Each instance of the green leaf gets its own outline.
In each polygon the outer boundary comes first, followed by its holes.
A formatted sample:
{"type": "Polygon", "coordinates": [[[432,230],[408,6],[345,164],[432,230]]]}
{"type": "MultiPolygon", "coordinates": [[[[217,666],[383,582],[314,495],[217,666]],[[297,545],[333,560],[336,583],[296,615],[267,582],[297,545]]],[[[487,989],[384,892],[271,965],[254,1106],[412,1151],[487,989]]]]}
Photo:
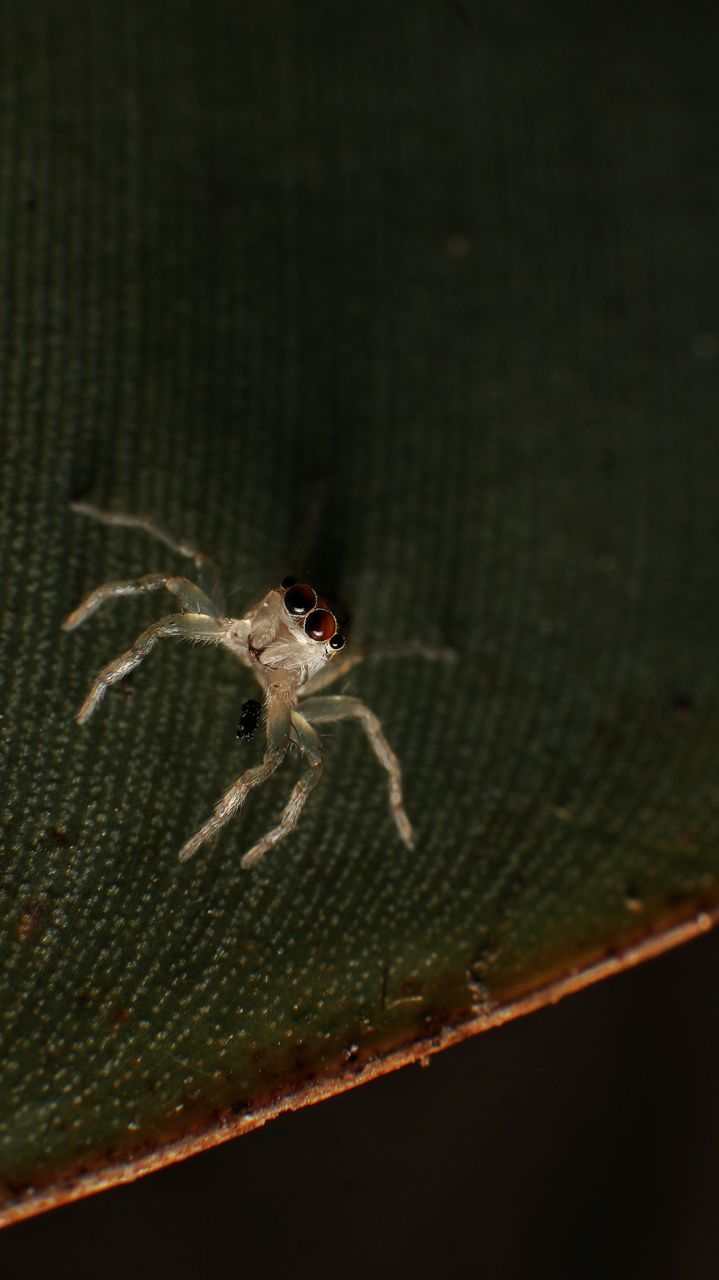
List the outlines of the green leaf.
{"type": "Polygon", "coordinates": [[[706,173],[702,124],[714,76],[708,48],[689,84],[666,30],[642,27],[641,47],[619,38],[609,93],[588,15],[575,14],[558,40],[551,24],[464,6],[225,4],[102,7],[38,0],[10,6],[4,34],[0,150],[6,168],[0,212],[5,335],[2,347],[3,727],[0,1160],[5,1222],[154,1167],[493,1025],[708,928],[719,903],[717,385],[715,188],[706,173]],[[156,520],[211,552],[222,566],[231,610],[241,612],[295,563],[349,603],[354,642],[452,644],[455,664],[379,658],[353,672],[346,685],[377,712],[402,764],[417,851],[401,846],[388,814],[385,780],[355,725],[326,731],[328,770],[293,836],[248,874],[239,857],[275,821],[297,767],[288,764],[216,843],[183,867],[175,855],[260,748],[234,737],[242,703],[255,692],[247,673],[218,651],[164,644],[81,731],[72,720],[95,672],[159,613],[147,599],[116,602],[70,636],[59,630],[64,615],[99,581],[180,567],[173,554],[139,533],[81,521],[68,506],[77,497],[156,520]]]}

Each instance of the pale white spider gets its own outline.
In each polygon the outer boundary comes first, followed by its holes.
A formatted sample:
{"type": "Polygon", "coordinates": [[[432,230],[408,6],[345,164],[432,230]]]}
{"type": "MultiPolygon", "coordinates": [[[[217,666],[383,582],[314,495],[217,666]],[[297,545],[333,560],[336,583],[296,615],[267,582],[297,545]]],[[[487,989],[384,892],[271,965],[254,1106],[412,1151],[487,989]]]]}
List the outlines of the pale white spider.
{"type": "MultiPolygon", "coordinates": [[[[412,827],[403,806],[400,764],[384,735],[378,718],[359,698],[347,696],[313,697],[369,655],[367,645],[340,657],[346,641],[331,610],[312,587],[287,577],[240,618],[226,617],[201,586],[180,575],[153,573],[134,579],[106,582],[90,593],[63,623],[63,630],[74,630],[110,598],[165,589],[177,598],[182,611],[162,617],[141,633],[132,646],[99,672],[75,719],[82,725],[97,708],[108,687],[122,680],[141,663],[161,638],[172,636],[224,646],[252,671],[263,691],[266,744],[262,762],[246,770],[216,804],[213,814],[183,846],[178,858],[188,860],[238,813],[250,792],[268,779],[279,767],[294,742],[307,768],[294,787],[279,822],[245,853],[240,864],[247,869],[295,828],[305,803],[322,776],[324,748],[312,725],[353,718],[360,722],[376,757],[387,774],[390,809],[399,837],[410,850],[414,846],[412,827]]],[[[86,503],[74,503],[73,510],[108,524],[142,529],[179,554],[193,558],[200,578],[212,561],[186,542],[175,541],[150,519],[109,513],[86,503]]],[[[412,644],[393,648],[392,653],[416,654],[431,658],[452,656],[450,652],[412,644]]],[[[250,704],[246,704],[245,727],[237,736],[251,736],[257,718],[250,704]]]]}

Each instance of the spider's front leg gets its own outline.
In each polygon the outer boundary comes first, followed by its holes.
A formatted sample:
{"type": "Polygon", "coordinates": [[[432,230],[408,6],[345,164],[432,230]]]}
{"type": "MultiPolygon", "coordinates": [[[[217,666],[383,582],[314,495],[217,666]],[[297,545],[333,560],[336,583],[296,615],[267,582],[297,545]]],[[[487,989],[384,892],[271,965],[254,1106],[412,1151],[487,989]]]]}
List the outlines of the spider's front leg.
{"type": "Polygon", "coordinates": [[[298,694],[301,699],[312,697],[346,675],[356,666],[368,659],[385,658],[395,659],[419,657],[429,661],[444,661],[451,662],[456,659],[456,651],[450,648],[437,648],[429,647],[418,641],[407,641],[380,645],[365,644],[356,646],[328,665],[316,675],[311,678],[298,694]]]}
{"type": "Polygon", "coordinates": [[[414,848],[414,839],[412,827],[403,805],[401,768],[397,757],[384,736],[378,717],[358,698],[346,696],[326,696],[309,699],[303,706],[303,712],[307,720],[314,724],[357,718],[361,723],[374,754],[387,773],[388,779],[390,808],[399,836],[408,848],[414,848]]]}
{"type": "Polygon", "coordinates": [[[144,531],[179,555],[193,559],[198,570],[206,566],[212,566],[212,559],[186,540],[175,538],[164,530],[150,517],[138,516],[104,510],[91,503],[84,501],[75,501],[70,504],[73,511],[109,526],[139,529],[144,531]]]}
{"type": "Polygon", "coordinates": [[[74,630],[110,599],[165,589],[178,599],[182,608],[193,614],[200,614],[216,619],[217,613],[211,601],[201,588],[182,576],[152,573],[134,579],[112,580],[102,584],[89,593],[65,619],[61,628],[66,631],[74,630]]]}
{"type": "Polygon", "coordinates": [[[84,723],[100,703],[108,687],[122,680],[139,665],[160,639],[169,636],[219,643],[222,632],[219,623],[203,614],[173,614],[159,620],[142,632],[131,647],[100,670],[76,717],[78,724],[84,723]]]}
{"type": "MultiPolygon", "coordinates": [[[[201,586],[196,588],[201,603],[192,605],[183,602],[183,607],[196,612],[215,614],[225,610],[216,567],[212,558],[184,539],[177,539],[169,534],[150,517],[136,516],[103,510],[88,502],[77,501],[70,504],[72,510],[108,526],[135,529],[143,531],[178,555],[193,559],[201,586]],[[208,600],[208,595],[212,597],[213,604],[208,600]]],[[[123,583],[108,583],[91,594],[66,622],[66,630],[78,625],[106,598],[115,594],[128,594],[135,590],[146,590],[154,588],[143,584],[149,583],[153,578],[166,582],[169,590],[175,590],[171,582],[183,583],[192,587],[186,578],[164,577],[158,574],[123,583]],[[85,609],[96,597],[96,601],[89,609],[85,609]]]]}
{"type": "Polygon", "coordinates": [[[205,842],[217,835],[240,810],[251,791],[269,779],[285,758],[290,745],[292,726],[291,702],[282,692],[275,692],[271,686],[267,696],[267,746],[261,763],[243,773],[218,802],[211,816],[185,844],[180,851],[179,860],[183,862],[189,860],[205,842]]]}

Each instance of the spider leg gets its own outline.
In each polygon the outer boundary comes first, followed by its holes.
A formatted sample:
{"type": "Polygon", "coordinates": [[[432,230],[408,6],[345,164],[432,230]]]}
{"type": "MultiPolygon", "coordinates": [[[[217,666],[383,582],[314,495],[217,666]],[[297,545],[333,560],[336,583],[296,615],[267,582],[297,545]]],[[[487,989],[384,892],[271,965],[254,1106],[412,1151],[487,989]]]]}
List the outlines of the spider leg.
{"type": "Polygon", "coordinates": [[[176,540],[159,526],[150,517],[136,516],[112,512],[101,509],[90,503],[82,501],[75,501],[70,504],[72,510],[109,526],[135,528],[143,530],[181,556],[193,558],[197,562],[206,562],[211,559],[185,540],[176,540]]]}
{"type": "Polygon", "coordinates": [[[353,648],[339,659],[335,658],[324,670],[308,681],[298,693],[300,699],[313,696],[320,691],[328,687],[355,667],[368,658],[393,658],[420,657],[432,661],[453,661],[456,657],[456,652],[449,648],[431,648],[415,640],[382,646],[363,645],[353,648]]]}
{"type": "Polygon", "coordinates": [[[371,652],[369,645],[356,646],[349,652],[345,653],[340,657],[336,657],[318,674],[310,679],[298,692],[298,698],[302,699],[313,696],[317,692],[327,687],[346,674],[353,668],[365,660],[371,652]]]}
{"type": "Polygon", "coordinates": [[[413,830],[403,805],[400,764],[384,735],[378,717],[360,699],[347,696],[329,696],[313,699],[304,706],[303,715],[313,724],[323,723],[353,718],[359,720],[376,757],[387,773],[388,779],[390,808],[399,836],[408,848],[414,848],[413,830]]]}
{"type": "Polygon", "coordinates": [[[130,648],[101,669],[75,718],[79,724],[83,724],[98,706],[108,687],[122,680],[139,665],[160,639],[169,636],[177,636],[190,639],[220,642],[221,630],[216,622],[202,614],[173,614],[159,620],[143,631],[130,648]]]}
{"type": "Polygon", "coordinates": [[[70,504],[73,511],[109,526],[139,529],[144,531],[180,556],[193,558],[200,581],[207,592],[217,602],[220,609],[224,608],[219,585],[219,576],[212,558],[187,541],[175,539],[163,529],[150,517],[128,515],[104,510],[89,502],[77,501],[70,504]]]}
{"type": "Polygon", "coordinates": [[[199,587],[183,577],[156,573],[147,574],[135,579],[109,581],[97,587],[67,616],[62,625],[62,629],[68,631],[75,629],[96,611],[105,602],[116,597],[150,592],[164,588],[177,597],[183,609],[194,614],[200,614],[215,620],[218,616],[211,601],[199,587]]]}
{"type": "Polygon", "coordinates": [[[324,761],[324,751],[320,740],[303,715],[295,711],[292,715],[292,723],[297,735],[302,756],[307,762],[307,769],[296,783],[281,816],[280,823],[268,832],[242,857],[241,866],[246,869],[252,866],[296,827],[307,799],[318,783],[322,773],[324,761]]]}
{"type": "Polygon", "coordinates": [[[273,696],[270,689],[267,701],[267,745],[262,762],[242,774],[216,804],[212,815],[184,845],[179,854],[179,860],[185,862],[193,856],[204,842],[214,837],[240,810],[250,792],[263,783],[273,774],[285,758],[289,747],[292,724],[289,702],[280,696],[273,696]]]}

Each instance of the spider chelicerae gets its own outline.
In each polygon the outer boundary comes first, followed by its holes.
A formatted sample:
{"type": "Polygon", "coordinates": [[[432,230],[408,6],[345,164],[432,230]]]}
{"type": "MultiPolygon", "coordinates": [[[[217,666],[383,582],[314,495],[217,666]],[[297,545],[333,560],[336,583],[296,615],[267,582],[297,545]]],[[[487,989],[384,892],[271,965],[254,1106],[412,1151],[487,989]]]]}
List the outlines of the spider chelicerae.
{"type": "MultiPolygon", "coordinates": [[[[177,598],[181,611],[164,616],[143,631],[129,649],[100,670],[75,718],[82,725],[95,711],[108,688],[126,678],[152,650],[159,639],[172,636],[224,647],[252,671],[263,692],[266,744],[261,763],[246,769],[215,805],[212,815],[180,849],[180,861],[189,860],[205,842],[215,837],[240,810],[251,791],[267,781],[283,761],[291,745],[297,746],[305,766],[277,823],[242,856],[241,865],[248,869],[297,826],[303,807],[323,774],[324,750],[314,725],[349,719],[360,721],[375,756],[387,774],[390,809],[398,834],[408,849],[414,846],[413,830],[403,805],[400,763],[384,736],[378,717],[360,699],[350,696],[315,696],[373,652],[369,646],[359,646],[350,654],[334,613],[311,586],[288,577],[239,618],[227,617],[200,584],[174,574],[150,573],[138,578],[106,582],[93,590],[63,622],[63,630],[72,631],[111,598],[165,589],[177,598]]],[[[148,518],[106,512],[86,502],[76,502],[72,509],[105,524],[143,529],[177,553],[193,560],[201,583],[213,564],[210,559],[187,542],[175,540],[148,518]]],[[[451,657],[453,652],[411,643],[384,650],[394,656],[415,655],[433,659],[451,657]]],[[[252,718],[244,705],[245,729],[252,718]]]]}

